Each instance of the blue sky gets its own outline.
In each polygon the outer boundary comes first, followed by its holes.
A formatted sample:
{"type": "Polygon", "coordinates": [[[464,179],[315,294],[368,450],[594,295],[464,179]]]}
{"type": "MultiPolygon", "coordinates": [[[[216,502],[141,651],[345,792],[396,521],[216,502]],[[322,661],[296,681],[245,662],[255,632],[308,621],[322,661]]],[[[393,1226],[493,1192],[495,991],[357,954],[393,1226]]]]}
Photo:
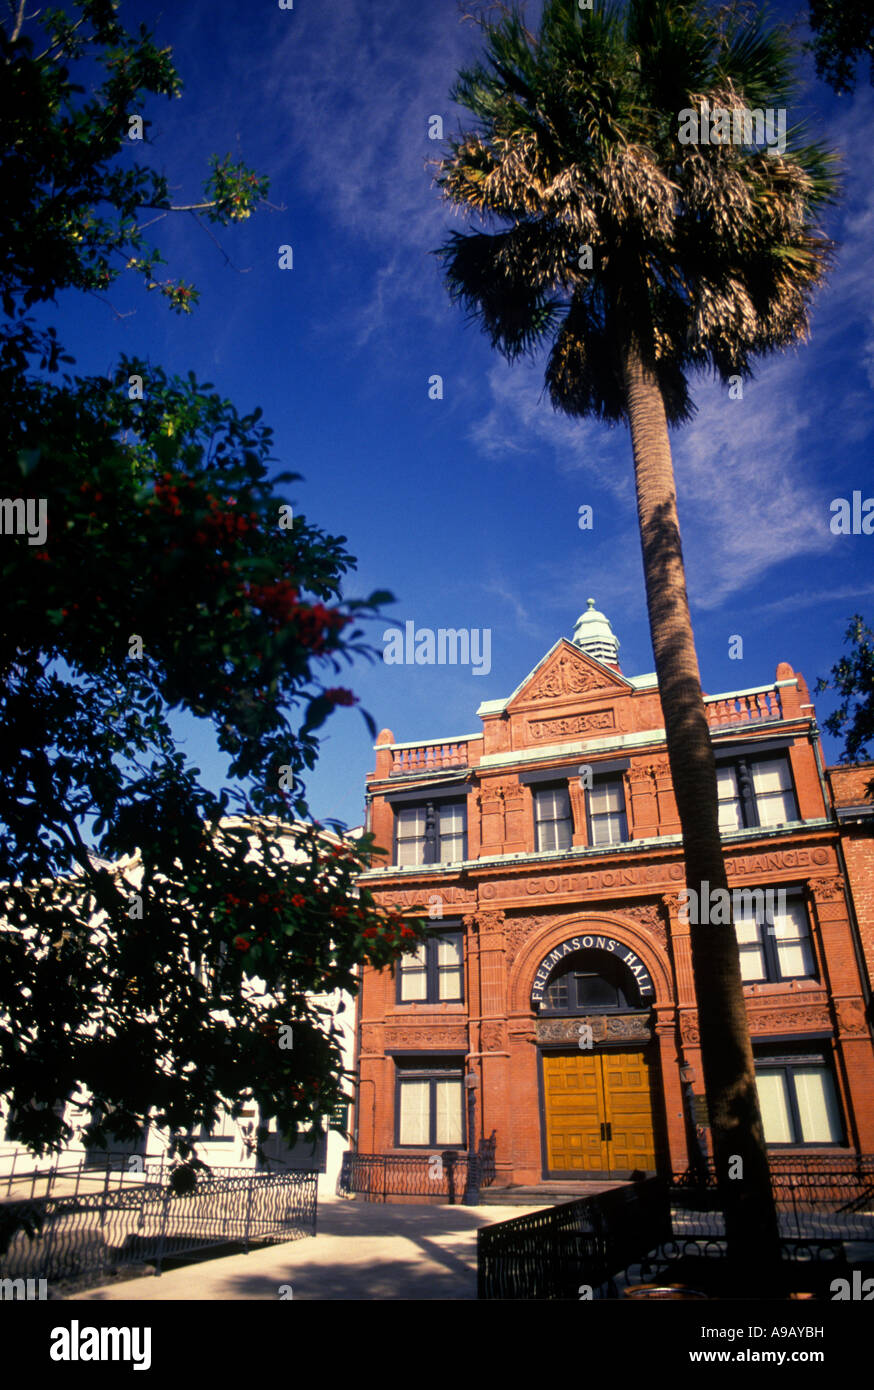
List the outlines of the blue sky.
{"type": "MultiPolygon", "coordinates": [[[[508,367],[448,300],[432,252],[460,222],[433,185],[428,117],[438,113],[452,132],[461,115],[447,97],[458,67],[479,50],[480,37],[453,1],[296,0],[292,12],[271,3],[193,0],[168,8],[124,1],[121,13],[130,29],[143,19],[172,50],[185,87],[182,100],[148,105],[154,158],[183,202],[198,192],[209,152],[238,154],[271,179],[270,209],[220,236],[233,268],[192,218],[168,219],[159,236],[171,273],[196,282],[202,301],[190,318],[178,318],[134,283],[111,292],[120,319],[103,303],[65,296],[53,318],[80,371],[107,370],[121,352],[144,354],[169,370],[194,371],[245,410],[260,406],[275,431],[277,467],[302,473],[288,500],[329,532],[345,535],[359,565],[344,586],[350,598],[387,587],[399,600],[372,632],[375,646],[391,624],[492,630],[491,671],[478,677],[469,667],[358,664],[342,681],[399,741],[476,732],[479,701],[508,695],[560,635],[569,635],[590,594],[613,621],[627,675],[652,671],[628,434],[556,415],[542,396],[542,362],[508,367]],[[294,269],[277,268],[281,244],[293,245],[294,269]],[[579,530],[579,507],[594,507],[594,530],[579,530]],[[444,399],[428,399],[431,375],[443,377],[444,399]]],[[[873,536],[831,535],[829,503],[857,489],[874,496],[870,439],[874,420],[874,144],[874,95],[863,79],[856,97],[835,98],[803,58],[801,90],[791,114],[845,154],[845,194],[826,225],[840,244],[836,265],[815,306],[810,343],[762,364],[739,402],[703,379],[696,384],[697,419],[672,436],[688,582],[704,691],[716,692],[768,683],[782,659],[803,672],[812,688],[840,656],[850,614],[874,614],[873,536]],[[729,660],[729,638],[743,637],[743,660],[729,660]]],[[[330,720],[308,794],[314,814],[359,824],[373,745],[357,710],[340,710],[330,720]]],[[[215,786],[223,775],[208,732],[181,720],[190,756],[215,786]]],[[[835,761],[840,745],[825,735],[826,756],[835,761]]],[[[825,695],[817,703],[821,720],[834,705],[825,695]]]]}

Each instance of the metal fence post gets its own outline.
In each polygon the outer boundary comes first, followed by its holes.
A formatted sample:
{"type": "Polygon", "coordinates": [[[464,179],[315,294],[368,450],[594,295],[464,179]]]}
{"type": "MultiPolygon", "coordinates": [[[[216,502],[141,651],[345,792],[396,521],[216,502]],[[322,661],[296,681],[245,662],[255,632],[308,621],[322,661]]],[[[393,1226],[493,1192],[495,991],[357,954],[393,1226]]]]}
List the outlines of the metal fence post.
{"type": "Polygon", "coordinates": [[[100,1209],[100,1222],[101,1230],[105,1224],[106,1207],[111,1169],[107,1158],[107,1166],[103,1192],[100,1209]]]}
{"type": "Polygon", "coordinates": [[[251,1212],[253,1193],[253,1185],[255,1178],[250,1176],[248,1182],[248,1195],[247,1200],[246,1223],[244,1239],[244,1253],[249,1254],[249,1243],[251,1212]]]}
{"type": "Polygon", "coordinates": [[[167,1221],[169,1204],[171,1199],[171,1193],[169,1189],[164,1196],[163,1203],[162,1222],[158,1245],[158,1251],[156,1261],[156,1277],[161,1274],[161,1268],[165,1250],[167,1221]]]}

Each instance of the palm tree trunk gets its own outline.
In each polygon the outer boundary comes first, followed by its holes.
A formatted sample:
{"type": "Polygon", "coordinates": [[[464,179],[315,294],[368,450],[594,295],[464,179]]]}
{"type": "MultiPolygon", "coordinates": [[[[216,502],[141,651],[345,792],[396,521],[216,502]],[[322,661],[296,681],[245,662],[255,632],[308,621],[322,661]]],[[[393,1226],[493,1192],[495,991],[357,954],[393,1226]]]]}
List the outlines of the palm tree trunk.
{"type": "MultiPolygon", "coordinates": [[[[668,755],[682,829],[687,886],[700,896],[703,881],[713,889],[728,889],[719,831],[715,761],[705,713],[687,596],[667,421],[660,387],[647,365],[635,334],[630,332],[624,352],[623,369],[633,452],[650,629],[667,738],[668,755]]],[[[753,1057],[742,987],[738,949],[733,925],[693,924],[690,933],[704,1077],[721,1205],[725,1215],[728,1252],[751,1292],[753,1279],[759,1292],[776,1296],[780,1253],[776,1216],[755,1081],[753,1057]]]]}

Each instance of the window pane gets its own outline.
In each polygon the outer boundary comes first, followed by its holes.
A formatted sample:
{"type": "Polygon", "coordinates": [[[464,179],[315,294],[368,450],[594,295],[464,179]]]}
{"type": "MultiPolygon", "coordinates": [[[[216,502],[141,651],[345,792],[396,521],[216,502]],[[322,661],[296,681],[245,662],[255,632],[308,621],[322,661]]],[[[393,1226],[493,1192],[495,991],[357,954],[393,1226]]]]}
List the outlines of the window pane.
{"type": "Polygon", "coordinates": [[[397,864],[402,865],[422,864],[424,860],[425,808],[404,808],[397,812],[396,830],[397,846],[397,864]]]}
{"type": "Polygon", "coordinates": [[[756,1071],[756,1083],[763,1123],[764,1135],[766,1143],[790,1143],[793,1139],[788,1099],[786,1093],[786,1081],[782,1071],[769,1068],[756,1071]]]}
{"type": "Polygon", "coordinates": [[[568,788],[550,788],[535,792],[534,796],[536,829],[536,844],[539,851],[559,851],[569,848],[572,842],[572,821],[568,788]]]}
{"type": "Polygon", "coordinates": [[[624,812],[592,816],[592,841],[594,845],[620,843],[627,839],[627,832],[624,812]]]}
{"type": "Polygon", "coordinates": [[[444,969],[439,972],[438,982],[439,1000],[460,1000],[463,996],[462,984],[463,978],[461,969],[456,968],[444,969]]]}
{"type": "Polygon", "coordinates": [[[440,940],[436,941],[438,964],[442,966],[460,965],[462,959],[462,945],[460,937],[454,937],[447,940],[440,940]]]}
{"type": "Polygon", "coordinates": [[[462,802],[438,806],[439,858],[441,863],[459,862],[465,858],[465,808],[462,802]]]}
{"type": "Polygon", "coordinates": [[[570,817],[570,803],[567,789],[555,788],[535,792],[535,803],[537,818],[541,820],[551,820],[564,819],[570,817]]]}
{"type": "Polygon", "coordinates": [[[549,1009],[564,1009],[568,1007],[568,986],[569,976],[565,974],[550,982],[544,993],[544,1006],[549,1009]]]}
{"type": "Polygon", "coordinates": [[[460,835],[464,828],[464,807],[460,804],[451,804],[438,807],[440,835],[460,835]]]}
{"type": "Polygon", "coordinates": [[[538,824],[537,847],[539,851],[562,850],[567,849],[571,844],[572,840],[571,825],[569,821],[557,821],[538,824]]]}
{"type": "Polygon", "coordinates": [[[463,836],[449,838],[441,837],[440,846],[440,863],[459,863],[465,858],[464,841],[463,836]]]}
{"type": "Polygon", "coordinates": [[[407,967],[402,970],[401,977],[401,1002],[412,1002],[425,1000],[427,996],[427,974],[425,970],[407,967]]]}
{"type": "Polygon", "coordinates": [[[596,783],[589,792],[589,803],[592,814],[596,814],[610,811],[615,812],[624,810],[624,800],[621,783],[617,778],[606,782],[596,783]]]}
{"type": "Polygon", "coordinates": [[[737,780],[736,770],[729,766],[717,766],[717,779],[719,806],[719,830],[724,831],[739,829],[743,826],[737,780]]]}
{"type": "Polygon", "coordinates": [[[402,1081],[400,1085],[400,1144],[429,1145],[429,1099],[430,1087],[428,1081],[402,1081]]]}
{"type": "Polygon", "coordinates": [[[797,819],[797,811],[788,763],[784,758],[770,761],[756,762],[752,767],[753,782],[756,798],[756,803],[760,824],[765,825],[783,824],[797,819]]]}
{"type": "Polygon", "coordinates": [[[745,915],[750,909],[742,904],[739,908],[741,915],[734,920],[735,933],[738,942],[742,981],[762,980],[766,978],[765,965],[758,924],[754,917],[745,915]]]}
{"type": "Polygon", "coordinates": [[[785,913],[775,913],[773,925],[781,977],[804,977],[814,974],[814,960],[805,907],[799,902],[788,904],[785,913]]]}
{"type": "Polygon", "coordinates": [[[792,1069],[796,1101],[799,1111],[803,1141],[808,1143],[825,1142],[838,1142],[841,1132],[839,1112],[832,1078],[825,1067],[805,1066],[792,1069]]]}
{"type": "Polygon", "coordinates": [[[785,790],[791,790],[788,764],[782,759],[771,761],[760,761],[753,764],[751,769],[753,777],[753,783],[756,794],[768,794],[785,790]]]}
{"type": "Polygon", "coordinates": [[[460,1144],[462,1140],[462,1084],[460,1080],[435,1082],[436,1102],[436,1144],[460,1144]]]}
{"type": "Polygon", "coordinates": [[[463,998],[463,973],[462,969],[463,957],[461,936],[457,935],[446,941],[435,941],[438,971],[438,999],[443,1000],[457,1000],[463,998]]]}
{"type": "Polygon", "coordinates": [[[402,958],[399,966],[401,982],[401,1002],[424,1000],[427,995],[427,978],[426,961],[427,943],[421,943],[417,948],[415,953],[402,958]]]}

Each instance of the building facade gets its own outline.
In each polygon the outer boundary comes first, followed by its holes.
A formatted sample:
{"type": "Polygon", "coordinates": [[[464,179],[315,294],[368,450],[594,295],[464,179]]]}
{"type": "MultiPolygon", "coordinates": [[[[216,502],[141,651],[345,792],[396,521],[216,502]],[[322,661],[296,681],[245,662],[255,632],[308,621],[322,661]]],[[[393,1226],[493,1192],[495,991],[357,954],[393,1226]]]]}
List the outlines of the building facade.
{"type": "MultiPolygon", "coordinates": [[[[254,1099],[236,1118],[223,1109],[213,1127],[193,1132],[198,1157],[211,1168],[260,1171],[254,1136],[259,1124],[265,1124],[270,1134],[262,1147],[267,1169],[274,1171],[317,1169],[319,1196],[334,1195],[348,1143],[348,1104],[332,1118],[330,1125],[316,1140],[300,1135],[295,1145],[289,1145],[277,1131],[276,1118],[263,1120],[254,1099]]],[[[77,1135],[59,1154],[47,1154],[39,1159],[8,1136],[7,1101],[0,1107],[0,1178],[8,1187],[17,1174],[47,1173],[56,1167],[69,1171],[77,1165],[103,1170],[109,1164],[136,1177],[146,1166],[168,1158],[170,1135],[154,1123],[149,1123],[140,1139],[126,1143],[112,1141],[108,1149],[86,1146],[82,1134],[89,1112],[90,1098],[84,1091],[59,1109],[77,1135]]],[[[347,991],[335,990],[329,993],[310,995],[312,1004],[323,1011],[340,1049],[344,1072],[351,1073],[354,1054],[354,1000],[347,991]]],[[[272,821],[284,860],[291,865],[307,857],[298,844],[293,828],[272,821]]],[[[132,888],[139,888],[143,874],[138,854],[104,867],[117,870],[132,888]]],[[[220,826],[245,831],[249,822],[244,818],[230,816],[220,826]]],[[[264,995],[264,981],[252,976],[247,986],[255,995],[264,995]]],[[[259,854],[259,840],[254,830],[250,838],[250,859],[259,854]]],[[[340,845],[339,837],[325,829],[321,833],[326,841],[340,845]]],[[[360,835],[360,828],[347,832],[351,840],[360,835]]]]}
{"type": "MultiPolygon", "coordinates": [[[[430,940],[392,974],[366,969],[359,998],[355,1146],[360,1154],[439,1154],[494,1135],[496,1186],[684,1170],[709,1143],[690,948],[690,918],[696,909],[721,922],[719,901],[692,903],[685,891],[682,847],[656,677],[623,675],[610,623],[590,602],[571,639],[560,639],[510,696],[479,705],[480,732],[409,745],[382,731],[367,789],[368,827],[390,854],[361,879],[381,904],[429,918],[430,940]]],[[[874,964],[874,860],[858,769],[824,769],[813,706],[803,677],[782,661],[771,685],[704,697],[717,765],[722,831],[766,1136],[774,1151],[801,1155],[874,1153],[874,1075],[869,980],[874,964]]]]}

